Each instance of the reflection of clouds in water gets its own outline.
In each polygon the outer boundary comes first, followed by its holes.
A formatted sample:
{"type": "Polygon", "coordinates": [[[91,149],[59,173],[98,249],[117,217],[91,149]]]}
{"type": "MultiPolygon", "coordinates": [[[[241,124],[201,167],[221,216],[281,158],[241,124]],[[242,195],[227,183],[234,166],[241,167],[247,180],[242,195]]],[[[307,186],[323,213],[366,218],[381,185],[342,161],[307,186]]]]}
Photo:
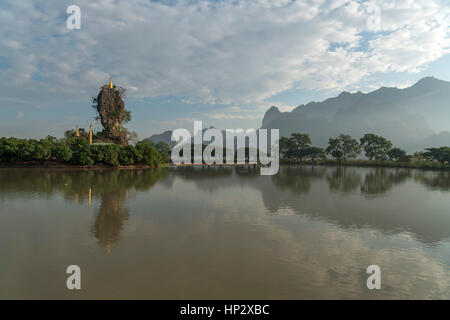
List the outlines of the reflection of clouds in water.
{"type": "Polygon", "coordinates": [[[181,213],[173,212],[169,217],[146,220],[145,229],[152,229],[153,242],[166,244],[172,252],[194,249],[195,262],[185,257],[183,264],[186,272],[198,279],[198,286],[207,286],[210,281],[216,281],[222,291],[211,290],[216,298],[307,298],[437,298],[449,297],[450,272],[444,263],[432,257],[427,249],[438,253],[443,249],[438,247],[430,248],[424,247],[408,233],[388,236],[372,229],[341,229],[331,224],[296,216],[271,216],[266,213],[259,192],[253,188],[243,193],[235,188],[221,189],[222,201],[215,197],[206,197],[207,191],[197,199],[190,199],[187,195],[196,187],[191,183],[184,182],[174,186],[177,194],[182,194],[186,209],[181,213]],[[377,292],[366,289],[366,267],[372,264],[380,265],[382,272],[382,290],[377,292]],[[258,292],[250,287],[262,277],[264,281],[258,292]],[[198,199],[203,199],[201,211],[191,211],[198,199]],[[173,226],[174,215],[182,221],[177,226],[173,226]],[[180,226],[185,230],[184,234],[174,235],[180,226]],[[210,270],[198,269],[199,265],[209,266],[210,270]],[[252,275],[247,274],[247,270],[252,270],[252,275]],[[226,201],[222,199],[235,199],[235,201],[226,201]],[[173,235],[169,241],[167,234],[173,235]],[[209,250],[213,243],[215,249],[209,250]],[[204,279],[209,276],[215,280],[204,279]],[[232,277],[233,285],[229,283],[232,277]]]}
{"type": "Polygon", "coordinates": [[[6,252],[0,270],[6,270],[8,291],[0,291],[0,296],[40,297],[42,285],[50,288],[49,297],[63,297],[66,293],[56,292],[47,284],[61,281],[53,278],[58,270],[47,270],[49,258],[56,269],[74,259],[90,266],[86,281],[94,283],[96,287],[82,293],[83,297],[144,298],[262,298],[449,298],[450,253],[448,208],[450,201],[445,190],[446,173],[413,171],[406,175],[399,171],[353,168],[293,167],[277,177],[262,177],[257,173],[236,173],[233,168],[218,175],[211,171],[202,173],[198,180],[196,170],[183,174],[177,170],[159,179],[144,172],[52,173],[30,172],[34,181],[28,183],[24,174],[7,174],[0,188],[0,194],[13,194],[5,203],[12,211],[0,217],[0,225],[11,226],[0,235],[0,249],[6,252]],[[360,175],[361,185],[369,175],[379,176],[374,183],[389,186],[382,197],[366,197],[355,183],[360,175]],[[382,273],[382,289],[376,292],[366,289],[366,267],[372,264],[380,265],[382,273]],[[93,216],[79,213],[87,211],[87,184],[93,188],[93,216]],[[45,215],[27,214],[42,206],[48,210],[45,215]],[[33,192],[33,200],[19,206],[19,202],[33,192]],[[80,200],[78,207],[73,204],[74,194],[79,194],[80,200]],[[90,227],[96,238],[87,238],[90,227]],[[37,261],[30,270],[27,261],[37,261]],[[100,254],[105,250],[111,250],[112,255],[100,254]],[[25,184],[21,190],[17,177],[25,184]],[[429,186],[442,192],[429,191],[429,186]],[[133,225],[131,232],[127,222],[133,225]],[[26,294],[20,288],[27,288],[26,294]]]}
{"type": "MultiPolygon", "coordinates": [[[[198,191],[209,191],[209,197],[221,202],[232,201],[242,198],[252,205],[258,202],[260,197],[239,195],[233,198],[222,196],[229,189],[236,189],[245,192],[249,189],[258,190],[262,196],[264,207],[271,215],[286,214],[290,212],[312,218],[318,218],[337,225],[342,228],[374,228],[388,235],[406,231],[413,233],[417,239],[431,245],[435,244],[450,237],[450,217],[447,213],[450,200],[439,198],[438,193],[424,191],[421,185],[433,184],[445,189],[445,181],[450,184],[450,177],[448,173],[405,169],[341,167],[281,166],[279,174],[271,177],[260,176],[257,171],[239,175],[235,174],[236,168],[224,168],[224,174],[215,176],[219,168],[190,168],[184,172],[184,168],[178,168],[174,175],[178,181],[192,182],[198,191]]],[[[196,190],[190,193],[196,198],[196,190]]]]}

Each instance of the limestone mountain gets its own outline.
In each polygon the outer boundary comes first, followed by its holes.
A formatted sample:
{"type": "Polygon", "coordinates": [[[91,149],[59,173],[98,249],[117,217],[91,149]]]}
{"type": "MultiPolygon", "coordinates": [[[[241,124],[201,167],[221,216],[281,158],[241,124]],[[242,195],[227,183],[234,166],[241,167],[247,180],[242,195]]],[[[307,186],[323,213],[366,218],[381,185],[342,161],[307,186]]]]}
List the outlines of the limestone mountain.
{"type": "Polygon", "coordinates": [[[325,146],[329,138],[336,136],[340,133],[349,134],[359,139],[366,133],[373,133],[381,135],[391,140],[395,145],[403,148],[410,152],[421,150],[425,147],[445,145],[450,145],[450,90],[450,82],[444,81],[431,77],[425,77],[412,86],[404,89],[383,87],[368,93],[357,92],[353,93],[343,92],[339,95],[321,102],[311,102],[297,107],[290,112],[281,112],[274,106],[267,110],[262,121],[262,128],[280,128],[280,136],[287,136],[295,132],[309,133],[314,145],[325,146]]]}

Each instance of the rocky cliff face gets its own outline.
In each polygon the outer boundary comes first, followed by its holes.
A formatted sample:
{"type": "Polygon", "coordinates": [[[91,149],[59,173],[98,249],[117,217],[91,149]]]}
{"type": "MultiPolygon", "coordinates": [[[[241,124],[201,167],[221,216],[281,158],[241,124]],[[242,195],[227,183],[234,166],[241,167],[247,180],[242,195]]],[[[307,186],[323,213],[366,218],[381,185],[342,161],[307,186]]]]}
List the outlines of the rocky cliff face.
{"type": "Polygon", "coordinates": [[[115,86],[111,88],[107,85],[103,85],[98,95],[94,100],[94,106],[98,112],[101,123],[104,129],[99,135],[105,140],[122,145],[128,145],[127,136],[127,130],[122,125],[130,120],[130,112],[125,109],[125,105],[123,100],[123,96],[126,91],[122,88],[116,88],[115,86]]]}

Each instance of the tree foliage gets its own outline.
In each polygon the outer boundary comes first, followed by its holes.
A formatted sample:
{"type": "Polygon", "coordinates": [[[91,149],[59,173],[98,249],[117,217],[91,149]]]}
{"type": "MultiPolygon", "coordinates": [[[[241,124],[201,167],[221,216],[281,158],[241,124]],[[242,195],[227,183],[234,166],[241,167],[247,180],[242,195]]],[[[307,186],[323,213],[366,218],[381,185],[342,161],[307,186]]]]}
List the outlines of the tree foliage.
{"type": "Polygon", "coordinates": [[[143,164],[157,167],[169,161],[166,157],[162,156],[158,150],[150,144],[146,142],[141,142],[136,145],[121,146],[116,144],[94,144],[90,145],[85,137],[80,137],[70,136],[69,138],[59,139],[50,136],[45,139],[36,140],[32,139],[0,138],[0,162],[5,163],[55,161],[62,164],[69,163],[75,165],[86,165],[90,166],[95,164],[113,166],[124,165],[143,164]]]}
{"type": "Polygon", "coordinates": [[[392,148],[392,149],[388,151],[387,155],[391,161],[406,162],[407,162],[411,161],[412,157],[412,156],[406,154],[406,151],[403,150],[399,148],[392,148]]]}
{"type": "Polygon", "coordinates": [[[371,160],[376,159],[374,160],[382,161],[387,160],[389,151],[392,147],[392,142],[382,137],[371,133],[367,133],[360,139],[360,143],[365,152],[365,156],[371,160]]]}
{"type": "Polygon", "coordinates": [[[424,152],[424,157],[429,160],[436,161],[438,161],[443,166],[445,166],[445,162],[450,163],[450,147],[441,147],[437,148],[433,147],[435,148],[427,148],[425,154],[424,152]]]}
{"type": "Polygon", "coordinates": [[[339,160],[346,160],[350,158],[356,158],[360,154],[361,150],[359,143],[353,138],[349,135],[344,134],[340,134],[337,138],[330,138],[329,141],[328,146],[325,151],[326,153],[339,160]]]}

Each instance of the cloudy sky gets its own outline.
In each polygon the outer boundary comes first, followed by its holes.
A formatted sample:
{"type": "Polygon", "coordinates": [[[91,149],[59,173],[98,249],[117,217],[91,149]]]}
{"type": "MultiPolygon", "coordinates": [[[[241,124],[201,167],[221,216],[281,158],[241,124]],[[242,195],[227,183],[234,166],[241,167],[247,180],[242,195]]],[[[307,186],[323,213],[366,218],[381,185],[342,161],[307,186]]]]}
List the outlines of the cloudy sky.
{"type": "Polygon", "coordinates": [[[134,120],[127,126],[138,133],[141,138],[170,129],[181,127],[191,128],[193,119],[203,120],[205,126],[213,125],[219,128],[259,128],[264,111],[274,104],[282,110],[289,110],[300,104],[333,96],[344,90],[366,92],[381,86],[406,87],[426,75],[450,81],[450,3],[446,0],[308,0],[302,1],[280,0],[220,0],[186,1],[180,0],[160,1],[138,0],[1,0],[0,5],[0,136],[43,137],[48,134],[62,136],[64,131],[75,126],[87,127],[95,115],[90,100],[111,75],[114,83],[128,90],[126,104],[134,120]],[[81,30],[68,30],[66,26],[67,8],[72,3],[81,8],[81,30]]]}

